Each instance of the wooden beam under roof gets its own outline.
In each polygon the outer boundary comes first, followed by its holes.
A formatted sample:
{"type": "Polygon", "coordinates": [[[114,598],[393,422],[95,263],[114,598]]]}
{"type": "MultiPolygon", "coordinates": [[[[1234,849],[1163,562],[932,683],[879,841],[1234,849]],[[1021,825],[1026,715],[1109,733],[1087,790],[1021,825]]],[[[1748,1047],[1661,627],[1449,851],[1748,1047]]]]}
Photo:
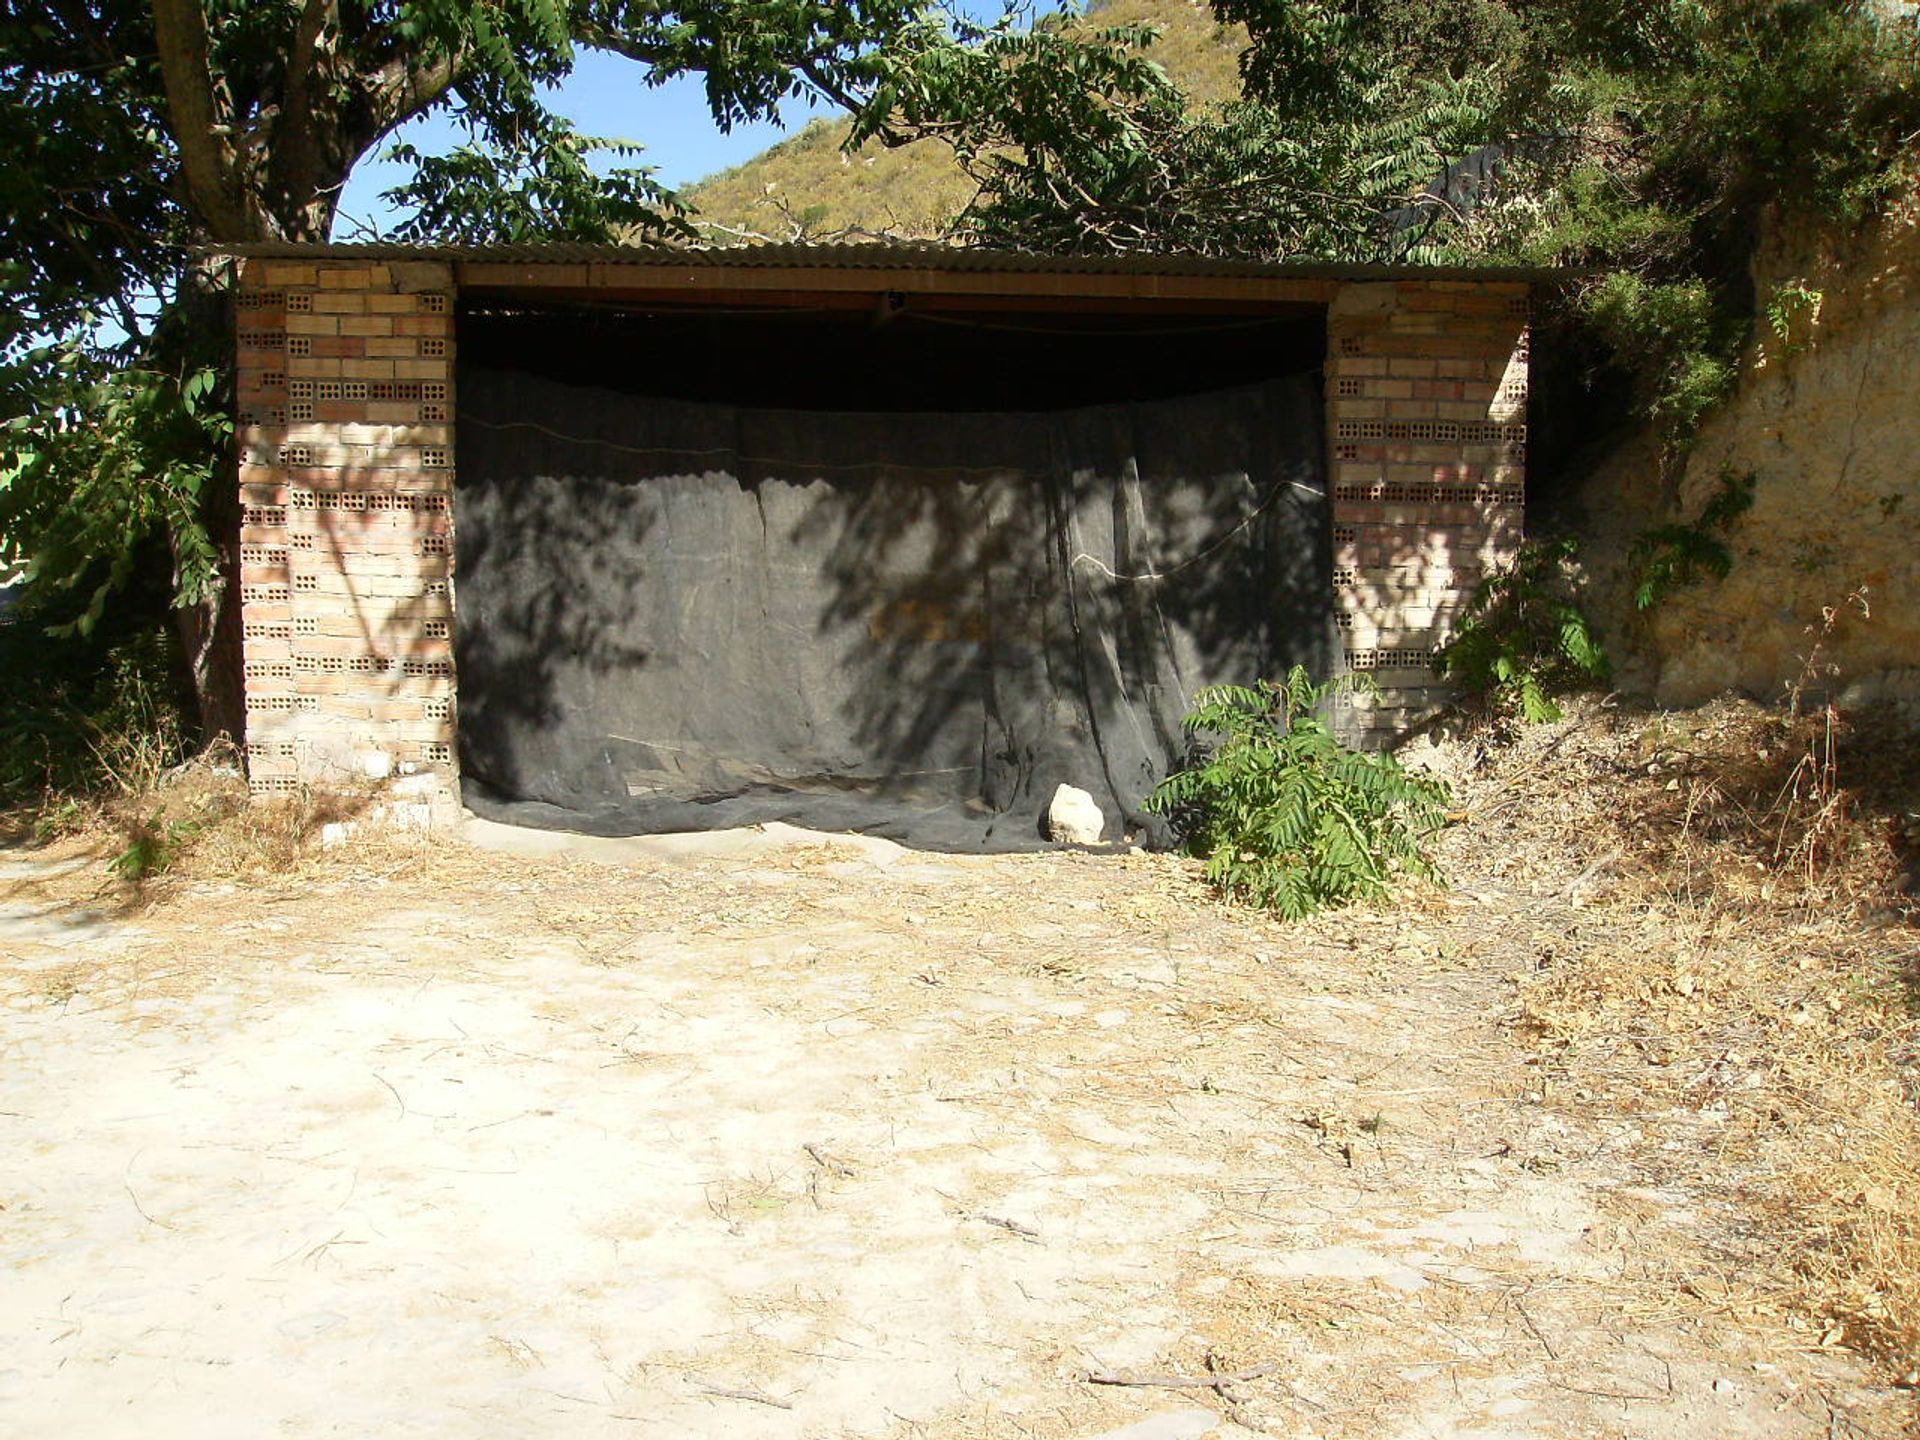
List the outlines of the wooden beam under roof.
{"type": "Polygon", "coordinates": [[[1209,309],[1278,312],[1328,304],[1342,283],[1331,279],[1054,272],[960,271],[928,267],[820,268],[557,261],[535,262],[456,260],[453,273],[462,295],[472,299],[591,300],[688,304],[713,303],[820,306],[838,295],[865,307],[884,294],[992,303],[996,308],[1034,308],[1034,302],[1054,302],[1070,308],[1104,308],[1115,303],[1143,309],[1201,307],[1209,309]]]}

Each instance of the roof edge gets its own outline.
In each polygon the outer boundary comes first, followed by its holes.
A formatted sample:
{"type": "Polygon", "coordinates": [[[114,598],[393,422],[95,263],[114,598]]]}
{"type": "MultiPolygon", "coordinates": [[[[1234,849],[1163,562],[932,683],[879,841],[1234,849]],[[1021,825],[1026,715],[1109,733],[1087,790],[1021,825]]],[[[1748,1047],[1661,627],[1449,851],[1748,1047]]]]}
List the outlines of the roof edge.
{"type": "Polygon", "coordinates": [[[1228,277],[1365,282],[1411,281],[1560,284],[1587,272],[1574,267],[1239,260],[1177,255],[1071,256],[922,243],[778,244],[714,247],[591,245],[567,242],[515,245],[412,245],[381,242],[255,242],[199,247],[198,254],[250,259],[539,264],[581,264],[849,271],[914,269],[971,273],[1228,277]]]}

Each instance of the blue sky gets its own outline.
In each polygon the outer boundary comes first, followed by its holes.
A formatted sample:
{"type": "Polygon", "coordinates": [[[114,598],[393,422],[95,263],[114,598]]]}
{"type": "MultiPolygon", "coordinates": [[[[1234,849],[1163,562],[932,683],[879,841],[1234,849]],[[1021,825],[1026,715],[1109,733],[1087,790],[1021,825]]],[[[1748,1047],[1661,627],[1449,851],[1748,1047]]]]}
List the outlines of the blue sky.
{"type": "MultiPolygon", "coordinates": [[[[680,186],[748,159],[789,132],[769,122],[738,126],[729,134],[721,133],[707,107],[700,76],[682,77],[657,87],[646,86],[646,66],[600,52],[582,52],[573,76],[548,98],[550,106],[587,134],[635,140],[647,147],[640,163],[656,166],[664,184],[680,186]]],[[[444,150],[464,138],[458,126],[445,114],[434,114],[405,126],[356,168],[344,192],[335,229],[336,238],[351,238],[357,222],[391,223],[393,213],[379,198],[381,192],[406,179],[409,168],[381,160],[387,144],[403,139],[430,153],[444,150]]],[[[810,113],[803,104],[793,104],[786,115],[791,129],[805,124],[810,113]]]]}
{"type": "MultiPolygon", "coordinates": [[[[587,134],[636,141],[646,148],[640,162],[657,168],[659,180],[670,186],[681,186],[747,160],[823,111],[810,111],[803,102],[794,102],[784,111],[785,128],[770,122],[741,126],[726,134],[712,121],[699,76],[682,77],[654,88],[646,85],[647,68],[629,59],[583,50],[573,75],[547,99],[551,107],[587,134]]],[[[446,115],[436,113],[405,126],[357,166],[344,191],[334,229],[335,239],[368,238],[355,232],[366,224],[389,227],[395,216],[379,194],[406,179],[409,167],[393,165],[380,158],[391,143],[404,140],[429,153],[443,152],[465,137],[446,115]]],[[[1002,10],[1001,0],[959,0],[957,8],[979,19],[997,18],[1002,10]]],[[[1031,8],[1042,12],[1058,8],[1059,0],[1042,0],[1031,8]]]]}

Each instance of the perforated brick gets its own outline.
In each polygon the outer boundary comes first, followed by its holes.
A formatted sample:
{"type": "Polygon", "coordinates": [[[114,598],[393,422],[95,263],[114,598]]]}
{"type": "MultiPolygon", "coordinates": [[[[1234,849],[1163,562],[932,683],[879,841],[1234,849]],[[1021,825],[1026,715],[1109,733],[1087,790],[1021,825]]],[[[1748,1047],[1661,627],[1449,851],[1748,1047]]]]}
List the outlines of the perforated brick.
{"type": "Polygon", "coordinates": [[[1469,281],[1397,281],[1388,301],[1377,286],[1350,307],[1335,303],[1329,319],[1329,449],[1337,465],[1333,486],[1336,596],[1342,598],[1348,663],[1400,688],[1391,702],[1356,708],[1352,735],[1373,744],[1431,706],[1433,646],[1443,643],[1460,606],[1485,567],[1502,563],[1517,545],[1527,440],[1528,299],[1520,287],[1469,281]],[[1395,635],[1411,627],[1429,632],[1418,647],[1395,635]]]}
{"type": "Polygon", "coordinates": [[[1384,668],[1431,668],[1436,656],[1435,647],[1375,647],[1346,650],[1346,658],[1349,668],[1357,670],[1374,670],[1384,668]]]}

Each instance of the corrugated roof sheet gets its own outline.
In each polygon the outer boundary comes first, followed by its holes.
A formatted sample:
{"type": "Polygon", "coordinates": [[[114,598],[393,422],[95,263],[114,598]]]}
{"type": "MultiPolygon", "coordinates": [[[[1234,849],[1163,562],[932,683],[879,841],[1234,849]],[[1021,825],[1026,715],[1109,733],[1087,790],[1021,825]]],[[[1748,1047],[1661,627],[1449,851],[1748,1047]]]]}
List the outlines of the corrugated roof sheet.
{"type": "Polygon", "coordinates": [[[205,253],[255,258],[502,263],[584,263],[780,269],[878,270],[926,269],[950,272],[1347,280],[1466,280],[1544,283],[1562,282],[1577,272],[1558,268],[1515,266],[1448,266],[1307,261],[1263,262],[1174,255],[1062,256],[916,242],[879,242],[843,244],[771,243],[729,247],[591,245],[574,243],[462,246],[403,245],[380,243],[273,243],[206,247],[205,253]]]}

